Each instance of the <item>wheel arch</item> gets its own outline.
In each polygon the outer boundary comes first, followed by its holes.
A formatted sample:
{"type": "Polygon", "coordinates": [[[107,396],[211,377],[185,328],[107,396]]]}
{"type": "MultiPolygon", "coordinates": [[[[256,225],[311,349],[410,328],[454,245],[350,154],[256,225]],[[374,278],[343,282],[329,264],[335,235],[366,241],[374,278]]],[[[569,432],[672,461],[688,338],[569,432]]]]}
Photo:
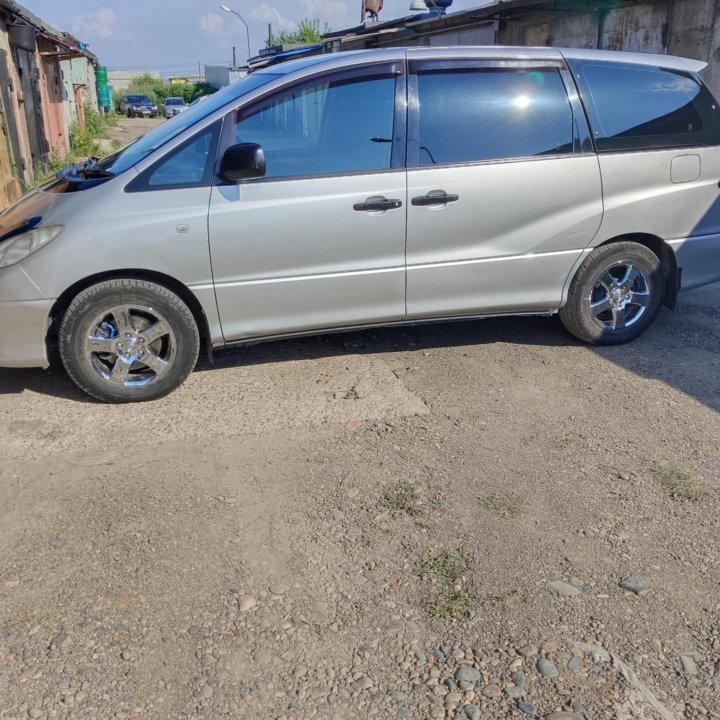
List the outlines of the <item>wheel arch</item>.
{"type": "Polygon", "coordinates": [[[58,332],[60,321],[75,297],[89,287],[99,282],[116,279],[135,279],[144,280],[161,285],[176,294],[189,308],[196,323],[201,340],[201,348],[205,350],[210,360],[212,360],[212,336],[208,319],[204,310],[196,295],[185,284],[173,277],[160,272],[129,268],[120,270],[114,270],[90,275],[76,282],[65,290],[57,299],[51,308],[46,342],[52,354],[56,355],[58,332]]]}
{"type": "MultiPolygon", "coordinates": [[[[666,281],[665,294],[663,300],[663,304],[672,310],[676,307],[680,283],[681,270],[678,265],[676,255],[673,249],[665,240],[653,234],[636,232],[616,236],[593,246],[592,251],[604,246],[623,241],[632,241],[644,246],[652,252],[660,259],[661,265],[666,281]]],[[[576,263],[568,277],[563,290],[561,305],[566,305],[570,285],[581,264],[588,255],[584,252],[576,263]]]]}

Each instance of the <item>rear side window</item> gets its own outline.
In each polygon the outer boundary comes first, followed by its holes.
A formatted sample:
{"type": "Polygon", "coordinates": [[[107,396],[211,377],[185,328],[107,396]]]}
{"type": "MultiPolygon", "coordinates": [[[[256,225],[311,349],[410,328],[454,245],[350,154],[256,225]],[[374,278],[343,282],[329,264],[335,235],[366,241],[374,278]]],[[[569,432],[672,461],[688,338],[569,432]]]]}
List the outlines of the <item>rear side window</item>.
{"type": "Polygon", "coordinates": [[[720,120],[715,102],[707,88],[693,76],[679,72],[660,68],[595,62],[570,63],[580,85],[598,151],[653,149],[720,144],[720,120]]]}
{"type": "Polygon", "coordinates": [[[463,68],[455,70],[440,70],[420,71],[417,76],[417,89],[419,104],[419,127],[415,129],[419,139],[419,158],[411,158],[411,164],[418,165],[452,164],[573,153],[573,116],[565,88],[558,69],[463,68]]]}

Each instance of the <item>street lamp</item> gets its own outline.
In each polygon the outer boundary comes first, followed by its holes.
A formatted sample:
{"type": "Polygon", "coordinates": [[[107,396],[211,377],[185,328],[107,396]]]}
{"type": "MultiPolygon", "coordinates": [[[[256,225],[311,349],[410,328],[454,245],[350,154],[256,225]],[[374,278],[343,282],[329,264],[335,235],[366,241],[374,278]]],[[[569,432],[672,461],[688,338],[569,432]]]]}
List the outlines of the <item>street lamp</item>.
{"type": "Polygon", "coordinates": [[[231,13],[237,16],[243,23],[245,25],[247,37],[247,42],[248,62],[250,57],[250,45],[249,28],[246,22],[239,13],[238,13],[226,5],[222,4],[219,5],[220,9],[226,12],[231,13]]]}

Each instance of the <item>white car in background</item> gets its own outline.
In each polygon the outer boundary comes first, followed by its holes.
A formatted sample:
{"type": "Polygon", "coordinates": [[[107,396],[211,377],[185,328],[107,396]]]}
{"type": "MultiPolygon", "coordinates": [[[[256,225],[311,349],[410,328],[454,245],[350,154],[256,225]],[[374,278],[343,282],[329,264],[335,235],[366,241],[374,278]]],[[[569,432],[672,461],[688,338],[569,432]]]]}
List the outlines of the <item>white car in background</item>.
{"type": "Polygon", "coordinates": [[[177,97],[168,97],[164,102],[163,108],[164,114],[166,118],[171,118],[187,109],[190,106],[185,102],[183,98],[177,97]]]}

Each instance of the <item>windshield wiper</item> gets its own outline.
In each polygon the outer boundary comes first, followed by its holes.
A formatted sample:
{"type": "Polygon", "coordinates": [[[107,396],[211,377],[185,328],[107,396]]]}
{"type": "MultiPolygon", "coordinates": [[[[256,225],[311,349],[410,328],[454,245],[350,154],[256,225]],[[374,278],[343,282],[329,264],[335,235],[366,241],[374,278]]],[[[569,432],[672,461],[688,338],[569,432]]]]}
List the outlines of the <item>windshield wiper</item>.
{"type": "Polygon", "coordinates": [[[90,178],[113,177],[115,174],[98,166],[99,158],[97,157],[90,157],[85,160],[72,166],[75,170],[75,174],[83,178],[90,178]]]}
{"type": "Polygon", "coordinates": [[[95,157],[91,157],[86,160],[63,168],[56,173],[56,177],[63,181],[77,184],[85,181],[89,183],[96,184],[115,176],[116,174],[102,168],[98,164],[99,158],[95,157]]]}

